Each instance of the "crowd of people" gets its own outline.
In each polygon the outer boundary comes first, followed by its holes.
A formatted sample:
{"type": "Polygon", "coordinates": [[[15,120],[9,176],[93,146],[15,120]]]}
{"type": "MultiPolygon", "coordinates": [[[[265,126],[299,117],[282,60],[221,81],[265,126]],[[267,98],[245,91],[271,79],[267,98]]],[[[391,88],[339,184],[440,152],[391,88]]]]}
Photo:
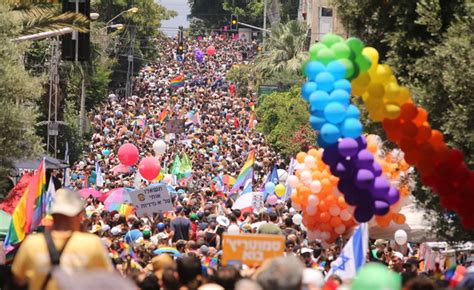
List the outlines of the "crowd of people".
{"type": "MultiPolygon", "coordinates": [[[[233,65],[248,61],[257,53],[257,43],[227,39],[214,35],[209,37],[189,40],[184,58],[178,60],[175,52],[177,41],[170,39],[160,41],[157,48],[160,52],[159,60],[144,67],[134,82],[134,95],[128,98],[111,94],[107,103],[90,116],[94,131],[85,159],[76,164],[71,175],[71,189],[59,189],[56,193],[52,208],[54,245],[64,250],[66,259],[59,264],[67,270],[78,269],[111,271],[134,282],[134,289],[243,289],[247,290],[306,289],[350,289],[350,283],[335,275],[329,275],[332,263],[339,256],[343,243],[342,239],[332,246],[307,238],[304,227],[293,220],[296,211],[292,208],[290,200],[278,202],[274,205],[266,204],[263,210],[243,212],[232,208],[234,200],[223,190],[214,188],[215,178],[224,175],[237,176],[250,151],[255,149],[255,189],[273,165],[283,163],[280,157],[265,141],[262,135],[251,128],[253,107],[258,101],[252,92],[243,96],[237,93],[236,85],[226,80],[226,73],[233,65]],[[84,201],[78,196],[77,189],[97,186],[96,166],[101,166],[104,182],[98,189],[104,191],[122,187],[146,187],[148,182],[136,179],[136,167],[131,167],[125,172],[119,170],[118,149],[124,143],[131,142],[139,148],[141,157],[154,156],[153,143],[160,138],[166,140],[167,150],[160,158],[163,168],[171,168],[176,155],[187,154],[192,162],[192,174],[173,196],[174,212],[140,216],[134,214],[124,215],[116,211],[107,211],[99,200],[91,197],[84,201]],[[285,236],[284,256],[266,261],[260,268],[246,265],[222,265],[222,246],[224,233],[249,233],[285,236]],[[191,120],[178,133],[166,132],[165,120],[174,118],[191,120]],[[210,46],[215,47],[215,55],[206,55],[201,63],[195,56],[196,48],[204,52],[210,46]],[[184,84],[173,88],[170,82],[178,76],[184,76],[184,84]],[[83,231],[90,234],[75,234],[83,231]],[[102,251],[103,244],[108,251],[102,251]]],[[[372,241],[367,261],[375,262],[400,275],[400,287],[410,290],[432,290],[449,286],[450,281],[441,268],[428,272],[422,272],[419,244],[401,249],[384,240],[372,241]]],[[[39,272],[34,268],[47,262],[48,243],[33,236],[26,239],[15,258],[12,270],[18,284],[29,283],[30,289],[56,289],[56,277],[48,286],[47,271],[39,272]]],[[[472,281],[457,281],[467,289],[473,289],[472,281]]]]}

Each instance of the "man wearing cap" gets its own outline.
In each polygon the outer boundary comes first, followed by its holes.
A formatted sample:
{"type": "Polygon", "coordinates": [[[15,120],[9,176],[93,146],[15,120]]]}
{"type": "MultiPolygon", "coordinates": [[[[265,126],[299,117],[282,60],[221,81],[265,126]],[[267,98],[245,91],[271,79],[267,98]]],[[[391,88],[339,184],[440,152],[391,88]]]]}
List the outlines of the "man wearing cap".
{"type": "Polygon", "coordinates": [[[29,289],[58,289],[55,279],[51,277],[51,261],[46,237],[50,237],[53,245],[61,255],[59,261],[59,267],[66,269],[68,273],[82,271],[88,271],[103,270],[112,271],[113,269],[106,250],[99,237],[93,234],[80,232],[81,224],[84,213],[85,203],[78,192],[62,188],[56,191],[54,201],[52,205],[51,212],[53,219],[52,231],[44,234],[35,234],[27,236],[23,242],[14,260],[12,267],[12,272],[18,285],[22,285],[29,284],[29,289]]]}

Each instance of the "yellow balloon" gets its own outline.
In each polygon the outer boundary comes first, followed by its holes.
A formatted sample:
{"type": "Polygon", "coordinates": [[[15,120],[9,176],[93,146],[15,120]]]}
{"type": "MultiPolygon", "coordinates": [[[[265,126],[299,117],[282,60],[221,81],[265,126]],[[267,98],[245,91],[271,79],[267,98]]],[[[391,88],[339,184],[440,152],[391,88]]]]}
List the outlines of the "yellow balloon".
{"type": "Polygon", "coordinates": [[[381,122],[384,118],[385,120],[384,109],[382,108],[380,108],[376,110],[369,111],[369,116],[372,121],[377,122],[381,122]]]}
{"type": "Polygon", "coordinates": [[[279,197],[283,197],[283,194],[284,196],[286,190],[284,185],[283,184],[279,184],[275,186],[275,191],[274,191],[277,196],[279,197]]]}
{"type": "Polygon", "coordinates": [[[409,89],[405,87],[400,87],[399,93],[397,97],[394,100],[397,104],[401,106],[406,103],[410,101],[412,97],[412,95],[409,89]]]}
{"type": "Polygon", "coordinates": [[[379,111],[377,110],[383,111],[384,105],[385,107],[383,100],[378,98],[374,98],[370,96],[365,102],[366,107],[369,112],[374,111],[379,111]]]}
{"type": "Polygon", "coordinates": [[[380,83],[372,83],[368,86],[367,91],[371,98],[373,98],[382,99],[385,93],[385,91],[384,86],[380,83]]]}
{"type": "Polygon", "coordinates": [[[400,105],[390,103],[385,105],[385,110],[384,115],[389,119],[395,119],[399,117],[400,113],[400,105]]]}
{"type": "Polygon", "coordinates": [[[368,70],[370,71],[374,70],[376,67],[378,63],[379,59],[379,54],[377,50],[375,48],[371,47],[365,47],[362,52],[362,54],[363,54],[369,58],[371,62],[371,68],[368,70]]]}
{"type": "Polygon", "coordinates": [[[392,100],[396,98],[399,95],[400,91],[400,87],[396,82],[390,81],[385,87],[385,98],[387,98],[387,100],[392,100]]]}
{"type": "Polygon", "coordinates": [[[363,92],[359,94],[355,94],[354,89],[354,87],[358,87],[357,88],[365,91],[365,88],[370,84],[371,80],[370,76],[367,72],[363,72],[365,73],[362,73],[355,79],[351,82],[353,89],[352,94],[361,96],[363,93],[363,92]]]}
{"type": "Polygon", "coordinates": [[[392,71],[388,65],[382,64],[377,66],[374,77],[376,82],[385,83],[389,81],[391,76],[393,75],[392,72],[392,71]]]}

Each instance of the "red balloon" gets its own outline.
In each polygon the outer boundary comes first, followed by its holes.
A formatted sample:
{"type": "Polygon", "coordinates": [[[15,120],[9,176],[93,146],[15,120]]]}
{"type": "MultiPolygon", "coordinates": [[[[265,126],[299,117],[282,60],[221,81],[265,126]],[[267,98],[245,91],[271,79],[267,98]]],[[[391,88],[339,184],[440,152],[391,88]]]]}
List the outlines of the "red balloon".
{"type": "Polygon", "coordinates": [[[145,179],[149,181],[153,180],[159,175],[161,168],[159,164],[159,160],[154,157],[147,157],[143,159],[142,160],[138,167],[140,175],[145,179]]]}
{"type": "Polygon", "coordinates": [[[138,160],[139,158],[139,152],[136,146],[130,143],[124,143],[119,149],[118,154],[118,158],[123,165],[130,166],[134,165],[138,160]]]}
{"type": "Polygon", "coordinates": [[[216,52],[216,50],[214,46],[209,46],[206,51],[209,56],[211,56],[215,54],[216,52]]]}
{"type": "Polygon", "coordinates": [[[411,103],[406,103],[402,105],[401,110],[400,117],[403,119],[408,121],[416,118],[418,113],[418,109],[415,104],[411,103]]]}

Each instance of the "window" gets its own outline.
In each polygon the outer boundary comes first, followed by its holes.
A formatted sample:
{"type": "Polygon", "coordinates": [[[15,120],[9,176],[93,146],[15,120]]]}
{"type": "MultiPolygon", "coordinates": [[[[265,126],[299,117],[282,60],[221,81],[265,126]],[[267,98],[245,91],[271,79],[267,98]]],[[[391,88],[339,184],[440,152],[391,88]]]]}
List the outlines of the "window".
{"type": "Polygon", "coordinates": [[[333,13],[332,8],[325,7],[321,7],[321,16],[324,17],[332,17],[333,15],[333,13]]]}

